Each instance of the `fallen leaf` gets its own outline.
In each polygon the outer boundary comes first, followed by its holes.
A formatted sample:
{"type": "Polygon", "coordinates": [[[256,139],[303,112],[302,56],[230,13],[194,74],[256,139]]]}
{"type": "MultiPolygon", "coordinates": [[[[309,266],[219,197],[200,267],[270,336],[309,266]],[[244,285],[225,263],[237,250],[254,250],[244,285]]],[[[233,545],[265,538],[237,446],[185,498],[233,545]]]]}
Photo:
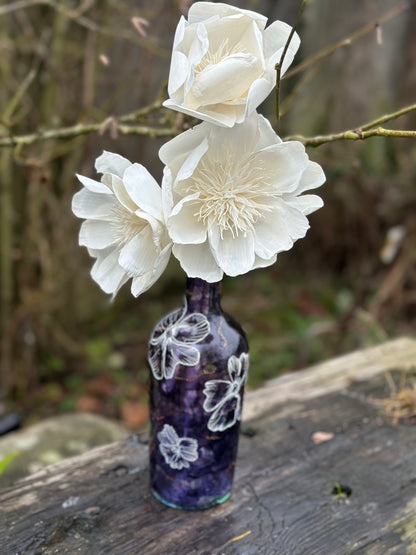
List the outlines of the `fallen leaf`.
{"type": "Polygon", "coordinates": [[[130,430],[135,430],[139,428],[144,425],[147,421],[149,416],[149,409],[147,403],[139,403],[130,401],[126,401],[122,403],[121,409],[122,417],[125,424],[130,430]]]}
{"type": "Polygon", "coordinates": [[[316,444],[320,444],[330,440],[334,438],[334,433],[330,432],[317,431],[312,434],[312,441],[316,444]]]}
{"type": "Polygon", "coordinates": [[[78,397],[76,404],[76,410],[80,412],[101,412],[101,402],[96,397],[88,395],[78,397]]]}

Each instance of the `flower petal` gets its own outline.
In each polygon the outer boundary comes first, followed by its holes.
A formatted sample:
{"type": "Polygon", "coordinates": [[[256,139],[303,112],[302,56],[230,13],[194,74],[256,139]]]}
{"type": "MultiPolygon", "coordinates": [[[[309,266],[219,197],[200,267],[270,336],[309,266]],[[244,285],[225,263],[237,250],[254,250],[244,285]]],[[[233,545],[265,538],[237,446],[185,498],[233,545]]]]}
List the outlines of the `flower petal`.
{"type": "Polygon", "coordinates": [[[137,206],[126,190],[124,183],[119,177],[113,175],[111,178],[111,186],[115,196],[120,204],[126,209],[126,213],[130,212],[134,212],[137,210],[137,206]]]}
{"type": "Polygon", "coordinates": [[[253,80],[253,73],[259,75],[261,69],[255,56],[249,53],[242,53],[228,56],[218,63],[214,65],[209,66],[195,77],[191,91],[187,97],[186,104],[192,109],[197,109],[202,105],[207,105],[226,102],[239,97],[247,92],[253,80]]]}
{"type": "Polygon", "coordinates": [[[111,223],[99,220],[85,220],[81,226],[79,236],[79,245],[95,249],[103,249],[117,243],[118,238],[115,229],[111,224],[111,223]]]}
{"type": "Polygon", "coordinates": [[[163,172],[163,176],[161,189],[162,193],[162,205],[165,222],[173,207],[174,202],[173,199],[172,185],[173,183],[172,173],[169,167],[165,165],[163,172]]]}
{"type": "Polygon", "coordinates": [[[285,199],[286,204],[287,204],[303,213],[306,216],[312,213],[320,208],[324,205],[323,200],[319,196],[306,194],[301,196],[287,199],[285,199]]]}
{"type": "Polygon", "coordinates": [[[273,128],[269,120],[260,114],[255,114],[252,118],[256,118],[258,129],[257,136],[258,140],[257,141],[255,150],[258,151],[269,147],[273,145],[282,143],[282,141],[276,133],[273,128]]]}
{"type": "Polygon", "coordinates": [[[272,169],[276,193],[282,194],[288,192],[293,193],[297,188],[303,172],[307,166],[308,162],[308,157],[302,144],[298,140],[276,144],[262,150],[255,155],[255,159],[260,163],[266,164],[268,168],[272,169]]]}
{"type": "Polygon", "coordinates": [[[75,175],[81,183],[90,191],[94,193],[111,195],[112,193],[111,189],[104,184],[96,181],[87,177],[77,174],[75,175]]]}
{"type": "Polygon", "coordinates": [[[168,242],[160,252],[157,257],[154,266],[152,281],[151,286],[156,281],[157,281],[164,271],[169,261],[171,253],[172,248],[172,244],[168,242]]]}
{"type": "Polygon", "coordinates": [[[118,250],[112,250],[105,256],[97,258],[97,259],[91,270],[91,276],[98,284],[105,293],[111,293],[115,295],[122,285],[128,280],[128,276],[123,269],[119,265],[117,261],[118,257],[118,250]]]}
{"type": "Polygon", "coordinates": [[[177,172],[176,180],[179,182],[187,179],[192,176],[194,172],[196,167],[200,161],[202,157],[208,149],[208,142],[206,136],[201,143],[192,149],[190,153],[186,159],[183,163],[178,173],[177,172]]]}
{"type": "MultiPolygon", "coordinates": [[[[275,21],[264,30],[264,49],[265,57],[270,60],[270,66],[274,68],[275,64],[279,62],[289,35],[292,29],[292,27],[281,21],[275,21]]],[[[284,74],[293,61],[295,55],[300,45],[300,39],[297,33],[295,32],[292,37],[287,51],[286,52],[281,71],[281,77],[284,74]]]]}
{"type": "Polygon", "coordinates": [[[287,232],[294,241],[305,236],[307,231],[309,228],[309,222],[304,214],[281,199],[278,199],[276,206],[282,222],[287,232]]]}
{"type": "Polygon", "coordinates": [[[93,219],[111,221],[113,217],[113,215],[115,200],[112,195],[97,193],[92,192],[86,188],[84,188],[74,194],[72,201],[72,211],[78,218],[89,219],[93,219]]]}
{"type": "Polygon", "coordinates": [[[261,77],[252,82],[247,95],[246,110],[245,109],[246,116],[251,115],[257,108],[267,97],[271,92],[275,85],[276,79],[268,79],[265,77],[261,77]]]}
{"type": "Polygon", "coordinates": [[[277,253],[272,256],[272,257],[265,259],[260,257],[256,254],[254,262],[252,268],[252,270],[256,269],[263,268],[273,265],[276,261],[277,257],[277,253]]]}
{"type": "Polygon", "coordinates": [[[237,124],[230,129],[225,129],[220,127],[216,127],[211,130],[210,139],[210,154],[213,159],[224,160],[228,155],[224,156],[224,145],[228,145],[230,157],[238,157],[239,160],[245,156],[250,156],[255,149],[258,138],[258,114],[252,114],[252,116],[247,117],[242,124],[237,124]]]}
{"type": "Polygon", "coordinates": [[[152,272],[157,254],[154,244],[152,231],[150,226],[146,226],[136,235],[130,239],[120,251],[119,262],[120,266],[131,276],[139,277],[149,272],[152,272]]]}
{"type": "Polygon", "coordinates": [[[201,144],[205,144],[206,138],[210,128],[207,124],[201,123],[193,128],[180,134],[169,141],[162,146],[159,151],[159,157],[161,161],[172,169],[172,163],[177,160],[179,160],[180,164],[175,173],[177,172],[182,165],[185,159],[190,156],[190,152],[201,144]]]}
{"type": "Polygon", "coordinates": [[[254,239],[252,231],[244,234],[240,232],[236,237],[229,231],[224,232],[222,238],[217,228],[212,227],[209,231],[209,237],[213,255],[219,267],[229,276],[235,276],[243,274],[251,270],[254,260],[254,239]]]}
{"type": "Polygon", "coordinates": [[[303,173],[297,188],[294,192],[294,194],[299,194],[304,191],[314,189],[320,186],[324,183],[326,179],[325,175],[321,166],[315,162],[309,160],[306,168],[303,173]]]}
{"type": "Polygon", "coordinates": [[[211,251],[207,242],[196,245],[188,245],[174,244],[172,251],[174,255],[179,261],[183,269],[188,277],[198,277],[210,283],[216,282],[221,280],[223,276],[223,271],[219,268],[212,255],[211,251]]]}
{"type": "Polygon", "coordinates": [[[171,59],[171,63],[169,75],[168,86],[168,92],[170,96],[174,96],[177,90],[185,83],[188,73],[188,69],[189,65],[187,56],[181,52],[173,50],[171,59]]]}
{"type": "Polygon", "coordinates": [[[203,222],[199,221],[195,214],[198,208],[194,201],[199,197],[199,193],[196,193],[181,200],[174,208],[168,219],[168,231],[171,238],[175,243],[194,244],[202,243],[206,240],[207,232],[203,222]]]}
{"type": "Polygon", "coordinates": [[[247,16],[257,21],[264,26],[267,21],[266,17],[258,13],[252,11],[239,8],[224,3],[204,2],[195,2],[190,8],[188,14],[188,19],[189,23],[195,23],[207,20],[212,17],[223,17],[241,15],[247,16]]]}
{"type": "MultiPolygon", "coordinates": [[[[219,105],[211,109],[209,106],[202,107],[197,110],[191,109],[183,105],[184,104],[173,99],[168,99],[163,102],[163,106],[182,113],[205,121],[217,125],[224,127],[232,127],[239,119],[242,121],[244,118],[245,109],[239,110],[241,113],[241,117],[237,119],[235,107],[219,105]]],[[[178,136],[179,138],[186,133],[186,132],[178,136]]]]}
{"type": "Polygon", "coordinates": [[[121,178],[122,178],[125,170],[131,165],[130,161],[123,157],[118,154],[105,151],[96,159],[95,166],[98,173],[107,174],[113,174],[121,178]]]}
{"type": "Polygon", "coordinates": [[[145,167],[140,164],[135,163],[128,167],[124,173],[123,182],[127,193],[140,209],[150,214],[155,218],[161,221],[163,220],[162,199],[161,188],[145,167]]]}
{"type": "Polygon", "coordinates": [[[293,241],[286,226],[286,219],[282,215],[282,207],[279,206],[258,223],[256,227],[255,251],[256,255],[262,259],[271,259],[275,253],[276,253],[288,250],[293,246],[293,241]]]}

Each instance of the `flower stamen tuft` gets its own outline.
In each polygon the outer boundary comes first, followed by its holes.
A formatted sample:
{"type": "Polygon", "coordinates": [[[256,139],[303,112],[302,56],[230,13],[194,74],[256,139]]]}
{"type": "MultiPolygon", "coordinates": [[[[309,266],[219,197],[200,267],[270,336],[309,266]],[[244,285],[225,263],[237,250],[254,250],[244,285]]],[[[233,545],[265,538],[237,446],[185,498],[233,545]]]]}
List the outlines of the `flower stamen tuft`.
{"type": "Polygon", "coordinates": [[[224,161],[219,161],[208,157],[204,158],[190,180],[186,190],[186,194],[199,193],[199,207],[194,215],[201,221],[209,226],[218,225],[222,238],[225,231],[230,231],[233,237],[237,237],[241,232],[244,236],[248,231],[253,230],[256,222],[271,210],[270,203],[270,197],[274,195],[272,184],[272,174],[263,168],[253,164],[250,158],[245,161],[228,159],[224,161]]]}

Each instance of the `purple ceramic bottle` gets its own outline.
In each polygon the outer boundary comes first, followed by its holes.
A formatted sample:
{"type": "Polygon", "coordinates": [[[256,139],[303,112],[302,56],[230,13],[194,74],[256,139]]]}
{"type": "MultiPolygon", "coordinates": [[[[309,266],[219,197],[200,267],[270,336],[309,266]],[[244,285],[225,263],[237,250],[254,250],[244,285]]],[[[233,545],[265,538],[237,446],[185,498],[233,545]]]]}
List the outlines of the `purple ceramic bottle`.
{"type": "Polygon", "coordinates": [[[188,278],[184,308],[174,311],[161,320],[154,329],[149,344],[149,361],[152,371],[150,395],[151,424],[150,459],[151,485],[153,494],[161,501],[171,507],[185,509],[204,509],[223,502],[230,496],[236,458],[244,388],[246,382],[249,362],[247,341],[241,327],[229,316],[222,311],[220,304],[220,283],[208,283],[200,279],[188,278]]]}

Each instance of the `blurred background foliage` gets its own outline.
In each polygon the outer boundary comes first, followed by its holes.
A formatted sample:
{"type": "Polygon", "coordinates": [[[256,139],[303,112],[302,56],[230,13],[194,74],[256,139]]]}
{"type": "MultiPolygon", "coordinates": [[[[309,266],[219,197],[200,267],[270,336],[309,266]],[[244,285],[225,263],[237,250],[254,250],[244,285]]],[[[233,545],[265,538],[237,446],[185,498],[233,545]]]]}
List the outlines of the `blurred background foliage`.
{"type": "MultiPolygon", "coordinates": [[[[105,148],[145,165],[159,181],[163,170],[156,153],[167,138],[117,132],[117,123],[127,113],[125,120],[157,129],[183,129],[194,123],[162,109],[139,110],[165,98],[171,48],[176,23],[192,2],[185,0],[11,0],[0,5],[0,144],[1,344],[0,411],[21,410],[28,421],[69,410],[91,410],[123,421],[133,430],[147,418],[147,341],[152,328],[161,316],[181,304],[186,278],[174,258],[157,285],[136,301],[125,286],[112,304],[88,275],[93,262],[78,244],[79,221],[71,214],[71,197],[80,188],[75,172],[94,177],[94,160],[105,148]],[[9,138],[75,126],[95,124],[98,131],[88,133],[72,132],[66,137],[27,141],[16,146],[4,146],[9,138]]],[[[253,388],[272,376],[403,334],[414,334],[416,314],[415,270],[416,142],[410,139],[373,138],[362,141],[345,141],[308,149],[309,156],[323,165],[328,179],[321,191],[326,206],[311,217],[309,234],[289,252],[280,255],[274,267],[223,280],[223,305],[245,328],[251,348],[250,384],[253,388]]],[[[331,55],[308,65],[306,69],[284,79],[281,84],[282,118],[276,121],[274,97],[267,100],[260,111],[269,117],[280,136],[300,134],[308,136],[351,129],[416,101],[416,12],[414,2],[401,3],[396,0],[309,0],[299,25],[302,44],[293,67],[369,24],[369,30],[360,37],[347,41],[331,55]],[[381,25],[375,24],[390,10],[397,10],[381,25]]],[[[292,0],[240,0],[230,4],[259,11],[269,18],[294,22],[299,3],[292,0]]],[[[402,129],[416,129],[414,111],[391,123],[402,129]]]]}

